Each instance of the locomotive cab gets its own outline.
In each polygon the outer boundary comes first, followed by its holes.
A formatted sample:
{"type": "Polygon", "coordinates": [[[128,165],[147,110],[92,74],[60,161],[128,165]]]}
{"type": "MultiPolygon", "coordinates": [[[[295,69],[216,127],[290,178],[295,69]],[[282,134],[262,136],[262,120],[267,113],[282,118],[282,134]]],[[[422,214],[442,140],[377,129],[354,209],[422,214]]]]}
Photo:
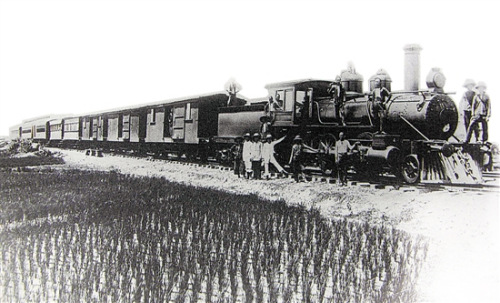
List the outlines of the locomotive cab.
{"type": "MultiPolygon", "coordinates": [[[[288,127],[317,120],[317,114],[327,113],[329,108],[331,99],[327,90],[333,81],[322,80],[307,79],[303,80],[299,80],[276,83],[265,85],[274,103],[279,105],[278,107],[270,105],[268,106],[273,126],[280,127],[288,127]],[[317,104],[321,104],[320,108],[317,104]]],[[[325,114],[324,118],[329,118],[325,114]]]]}

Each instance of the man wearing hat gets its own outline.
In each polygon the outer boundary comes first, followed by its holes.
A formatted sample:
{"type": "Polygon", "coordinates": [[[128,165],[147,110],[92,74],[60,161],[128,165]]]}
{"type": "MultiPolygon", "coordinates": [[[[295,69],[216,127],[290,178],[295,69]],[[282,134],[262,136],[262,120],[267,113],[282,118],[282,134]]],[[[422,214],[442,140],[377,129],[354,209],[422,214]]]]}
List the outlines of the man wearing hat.
{"type": "Polygon", "coordinates": [[[233,157],[233,162],[234,174],[240,177],[241,166],[243,150],[243,146],[242,141],[243,143],[243,138],[238,136],[235,140],[235,144],[230,148],[230,151],[233,157]]]}
{"type": "Polygon", "coordinates": [[[245,133],[244,136],[244,140],[242,152],[242,159],[244,164],[245,170],[245,176],[248,180],[252,172],[251,153],[251,145],[252,145],[250,133],[245,133]]]}
{"type": "Polygon", "coordinates": [[[291,168],[293,172],[294,178],[298,183],[299,181],[299,174],[305,180],[306,180],[305,176],[303,172],[303,167],[302,163],[303,159],[303,147],[302,138],[298,135],[294,138],[289,163],[291,168]]]}
{"type": "Polygon", "coordinates": [[[259,133],[254,133],[253,138],[253,142],[251,142],[250,149],[250,153],[251,167],[253,174],[253,178],[258,180],[261,179],[261,172],[262,150],[262,143],[260,142],[261,136],[259,133]]]}
{"type": "Polygon", "coordinates": [[[472,105],[472,115],[470,124],[465,141],[467,143],[469,142],[473,129],[478,126],[479,123],[481,123],[482,129],[482,143],[486,142],[488,139],[488,123],[491,113],[491,108],[489,96],[485,92],[486,88],[486,84],[480,80],[476,86],[476,88],[478,91],[473,100],[472,105]]]}
{"type": "Polygon", "coordinates": [[[282,174],[286,174],[285,170],[283,168],[277,161],[274,156],[274,147],[285,139],[286,135],[281,138],[273,141],[272,135],[271,134],[267,134],[265,139],[266,139],[265,143],[263,143],[262,148],[262,157],[264,164],[264,175],[268,180],[269,178],[269,163],[273,164],[278,171],[278,172],[282,174]]]}
{"type": "MultiPolygon", "coordinates": [[[[471,112],[473,100],[476,94],[474,90],[475,82],[471,79],[466,79],[463,85],[467,90],[464,94],[462,98],[462,100],[460,106],[463,112],[463,116],[465,128],[465,132],[467,133],[470,125],[472,114],[471,112]]],[[[475,135],[476,141],[478,141],[478,131],[477,127],[473,130],[475,135]]]]}

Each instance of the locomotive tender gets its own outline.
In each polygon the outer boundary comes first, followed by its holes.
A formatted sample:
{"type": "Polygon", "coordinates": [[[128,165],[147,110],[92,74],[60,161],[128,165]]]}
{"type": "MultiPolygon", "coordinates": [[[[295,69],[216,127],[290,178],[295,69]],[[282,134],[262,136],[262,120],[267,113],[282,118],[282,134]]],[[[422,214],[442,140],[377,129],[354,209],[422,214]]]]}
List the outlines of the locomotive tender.
{"type": "Polygon", "coordinates": [[[11,138],[30,139],[54,146],[114,150],[131,150],[139,153],[170,154],[184,155],[189,159],[210,155],[228,157],[225,152],[230,144],[245,132],[271,132],[275,138],[287,136],[286,140],[277,146],[276,151],[281,162],[285,162],[290,152],[292,138],[299,133],[314,151],[307,158],[310,165],[317,165],[325,173],[335,168],[334,148],[339,133],[344,132],[350,141],[360,143],[351,156],[351,166],[357,173],[374,176],[388,171],[402,178],[408,183],[427,182],[478,184],[482,182],[481,169],[489,152],[487,144],[450,142],[458,124],[458,113],[454,101],[444,92],[445,76],[436,68],[428,74],[426,81],[428,89],[419,90],[420,67],[419,58],[421,48],[417,45],[406,45],[405,50],[405,91],[391,92],[391,78],[383,69],[369,79],[370,92],[363,92],[363,78],[352,67],[342,72],[336,81],[308,79],[270,84],[266,86],[269,94],[278,105],[277,109],[265,98],[251,102],[234,94],[224,92],[188,97],[70,117],[44,117],[28,120],[10,129],[11,138]],[[381,104],[371,92],[378,85],[390,92],[390,96],[381,104]]]}

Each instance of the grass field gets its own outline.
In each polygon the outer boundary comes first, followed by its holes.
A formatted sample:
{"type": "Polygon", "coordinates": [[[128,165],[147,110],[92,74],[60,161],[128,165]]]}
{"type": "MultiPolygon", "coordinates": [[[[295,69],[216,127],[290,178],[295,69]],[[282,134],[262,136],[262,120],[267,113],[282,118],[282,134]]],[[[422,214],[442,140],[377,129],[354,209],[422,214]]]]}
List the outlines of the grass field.
{"type": "Polygon", "coordinates": [[[6,301],[20,302],[35,301],[84,302],[335,302],[413,302],[417,300],[415,285],[427,251],[427,243],[419,238],[412,238],[403,232],[388,228],[344,221],[330,221],[321,216],[318,211],[288,205],[283,202],[269,202],[250,195],[235,195],[215,190],[190,187],[169,182],[163,178],[134,177],[111,172],[68,171],[30,172],[0,172],[0,292],[6,301]]]}

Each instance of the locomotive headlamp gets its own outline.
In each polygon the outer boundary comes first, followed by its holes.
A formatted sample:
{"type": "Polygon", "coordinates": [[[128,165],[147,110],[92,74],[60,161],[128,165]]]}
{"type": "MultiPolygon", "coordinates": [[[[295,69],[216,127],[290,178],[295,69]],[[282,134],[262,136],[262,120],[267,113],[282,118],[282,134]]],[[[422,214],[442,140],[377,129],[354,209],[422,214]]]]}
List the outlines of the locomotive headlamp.
{"type": "Polygon", "coordinates": [[[439,68],[432,68],[432,69],[427,76],[426,81],[426,83],[429,89],[442,89],[446,83],[446,79],[444,75],[439,68]]]}

